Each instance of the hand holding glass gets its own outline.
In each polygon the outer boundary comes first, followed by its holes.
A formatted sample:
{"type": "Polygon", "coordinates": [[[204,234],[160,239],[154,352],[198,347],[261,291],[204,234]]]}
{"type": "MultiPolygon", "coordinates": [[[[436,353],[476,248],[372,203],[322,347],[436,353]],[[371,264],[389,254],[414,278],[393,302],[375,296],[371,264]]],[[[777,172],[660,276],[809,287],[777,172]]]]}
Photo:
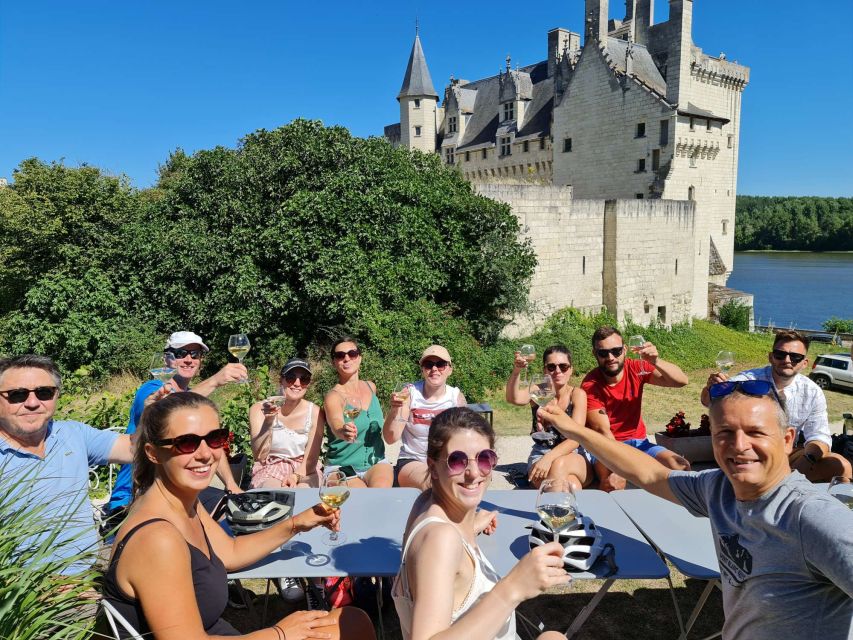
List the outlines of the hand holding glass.
{"type": "MultiPolygon", "coordinates": [[[[245,334],[234,334],[229,337],[228,348],[229,352],[242,364],[243,359],[247,354],[251,348],[251,344],[247,335],[245,334]]],[[[248,378],[244,378],[238,382],[242,383],[248,383],[248,378]]]]}
{"type": "Polygon", "coordinates": [[[160,352],[153,356],[149,371],[153,378],[160,381],[166,386],[176,373],[174,358],[171,354],[160,352]]]}
{"type": "Polygon", "coordinates": [[[628,343],[628,351],[632,358],[640,358],[639,350],[642,349],[646,342],[645,338],[641,335],[634,335],[629,338],[628,343]]]}
{"type": "Polygon", "coordinates": [[[722,373],[728,374],[735,364],[735,356],[734,352],[728,351],[721,351],[716,355],[715,363],[722,373]]]}
{"type": "Polygon", "coordinates": [[[577,503],[573,488],[567,480],[561,479],[547,479],[541,483],[536,502],[536,512],[553,533],[555,542],[559,540],[559,533],[565,530],[577,520],[577,503]]]}
{"type": "Polygon", "coordinates": [[[279,396],[273,396],[267,397],[263,402],[275,408],[276,411],[271,429],[280,429],[285,426],[279,421],[280,410],[286,400],[285,396],[277,395],[279,396]]]}
{"type": "MultiPolygon", "coordinates": [[[[409,383],[399,382],[395,386],[393,392],[396,401],[404,402],[410,398],[410,387],[409,383]]],[[[395,421],[406,422],[406,419],[402,418],[399,410],[395,421]]]]}
{"type": "MultiPolygon", "coordinates": [[[[327,506],[332,509],[339,509],[348,498],[350,494],[346,476],[344,473],[338,470],[333,470],[323,475],[319,491],[321,501],[327,506]]],[[[346,537],[340,532],[331,531],[323,535],[322,541],[329,546],[336,546],[346,542],[346,537]]]]}
{"type": "Polygon", "coordinates": [[[527,363],[525,370],[522,370],[521,377],[529,379],[530,373],[530,364],[535,360],[536,354],[536,349],[534,345],[530,344],[523,344],[519,349],[519,354],[527,363]]]}
{"type": "Polygon", "coordinates": [[[552,378],[548,375],[534,377],[531,381],[529,391],[531,399],[541,407],[545,406],[555,398],[555,390],[552,378]]]}
{"type": "MultiPolygon", "coordinates": [[[[355,428],[355,424],[354,422],[362,410],[362,404],[360,398],[354,396],[345,398],[345,403],[343,411],[344,421],[346,423],[352,423],[355,428]]],[[[355,434],[350,441],[355,441],[357,434],[357,429],[355,434]]]]}

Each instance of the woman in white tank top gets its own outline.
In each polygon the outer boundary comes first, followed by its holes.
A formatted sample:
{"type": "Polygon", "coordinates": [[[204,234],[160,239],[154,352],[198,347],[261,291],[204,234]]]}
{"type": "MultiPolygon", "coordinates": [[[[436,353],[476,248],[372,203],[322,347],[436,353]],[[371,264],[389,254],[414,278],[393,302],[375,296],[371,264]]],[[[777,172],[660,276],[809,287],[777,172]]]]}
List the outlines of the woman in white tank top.
{"type": "Polygon", "coordinates": [[[424,379],[407,386],[406,391],[391,394],[391,406],[383,427],[383,437],[389,444],[403,439],[395,468],[395,484],[402,487],[411,487],[423,490],[430,487],[426,461],[427,435],[432,419],[447,408],[466,405],[465,397],[458,388],[445,384],[453,369],[450,353],[441,345],[432,345],[423,352],[419,361],[424,379]]]}
{"type": "MultiPolygon", "coordinates": [[[[490,482],[492,470],[497,462],[494,431],[482,416],[465,407],[447,409],[436,417],[430,426],[427,453],[428,474],[432,484],[415,502],[406,527],[401,567],[393,586],[393,596],[404,640],[428,640],[438,635],[447,640],[517,640],[514,609],[523,601],[534,597],[549,588],[566,584],[570,579],[563,566],[561,545],[555,542],[540,546],[522,558],[507,576],[501,580],[476,544],[479,532],[491,533],[497,525],[496,513],[476,510],[490,482]]],[[[566,639],[561,633],[548,632],[539,636],[540,640],[566,639]]]]}
{"type": "Polygon", "coordinates": [[[325,418],[321,408],[304,398],[311,379],[310,364],[305,360],[292,358],[283,366],[280,376],[280,392],[285,399],[280,409],[266,401],[258,402],[251,407],[249,413],[252,451],[255,461],[252,470],[251,486],[255,488],[308,487],[319,487],[319,456],[325,418]]]}

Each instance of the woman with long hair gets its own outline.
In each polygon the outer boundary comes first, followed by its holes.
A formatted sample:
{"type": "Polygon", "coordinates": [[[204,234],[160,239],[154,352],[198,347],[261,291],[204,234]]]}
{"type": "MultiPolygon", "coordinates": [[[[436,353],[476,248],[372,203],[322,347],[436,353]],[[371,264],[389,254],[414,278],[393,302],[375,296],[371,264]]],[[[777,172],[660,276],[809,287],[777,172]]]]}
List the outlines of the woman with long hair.
{"type": "MultiPolygon", "coordinates": [[[[494,430],[484,418],[466,407],[446,409],[431,422],[428,438],[427,463],[432,486],[415,501],[405,530],[401,566],[392,589],[404,640],[452,639],[477,640],[516,640],[514,609],[522,602],[552,587],[567,584],[569,577],[563,566],[563,548],[557,541],[541,545],[523,557],[505,577],[500,579],[477,545],[477,534],[492,531],[497,524],[494,512],[478,512],[478,507],[490,482],[492,471],[497,463],[494,430]]],[[[549,632],[540,636],[541,640],[565,639],[561,633],[549,632]]]]}
{"type": "Polygon", "coordinates": [[[342,337],[332,345],[331,358],[338,377],[338,383],[325,395],[324,408],[328,430],[328,447],[325,462],[326,468],[338,467],[347,475],[349,487],[391,487],[393,482],[393,468],[385,456],[385,445],[382,432],[383,414],[376,393],[376,386],[373,382],[361,380],[358,375],[362,362],[362,352],[356,341],[350,337],[342,337]]]}
{"type": "Polygon", "coordinates": [[[281,368],[279,393],[283,400],[279,407],[265,400],[254,404],[249,412],[252,451],[255,462],[253,466],[251,486],[255,488],[319,487],[319,471],[318,462],[322,441],[325,418],[322,408],[304,398],[313,377],[309,363],[303,359],[292,358],[281,368]]]}
{"type": "MultiPolygon", "coordinates": [[[[528,480],[537,489],[545,479],[567,479],[576,491],[591,484],[594,476],[592,464],[577,441],[567,439],[551,426],[543,424],[538,415],[538,406],[532,401],[527,387],[519,386],[518,379],[520,374],[528,365],[527,360],[516,351],[513,369],[506,385],[505,396],[507,401],[516,405],[530,405],[532,411],[531,432],[534,442],[528,460],[528,480]]],[[[554,403],[581,427],[585,425],[587,408],[587,394],[582,388],[571,384],[573,368],[571,351],[563,345],[552,345],[543,352],[543,373],[551,377],[556,393],[554,403]]]]}
{"type": "MultiPolygon", "coordinates": [[[[227,572],[257,562],[298,533],[320,526],[338,529],[339,513],[319,504],[263,531],[235,538],[229,537],[199,502],[199,493],[207,487],[218,465],[226,463],[222,457],[230,432],[221,428],[216,405],[205,397],[188,391],[167,395],[144,410],[137,436],[134,464],[134,499],[127,519],[118,532],[104,583],[104,596],[141,634],[150,634],[156,640],[194,640],[241,635],[221,617],[227,603],[227,572]]],[[[373,638],[370,621],[359,611],[302,611],[289,615],[271,627],[247,634],[246,638],[276,640],[302,638],[373,638]]]]}

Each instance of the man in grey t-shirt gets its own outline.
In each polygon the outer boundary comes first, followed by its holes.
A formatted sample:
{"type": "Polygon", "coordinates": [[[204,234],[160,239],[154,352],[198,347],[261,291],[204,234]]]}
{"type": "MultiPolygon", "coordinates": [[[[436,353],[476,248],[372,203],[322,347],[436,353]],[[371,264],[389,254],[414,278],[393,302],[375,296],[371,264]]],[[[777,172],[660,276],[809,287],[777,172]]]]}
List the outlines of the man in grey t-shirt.
{"type": "Polygon", "coordinates": [[[853,639],[853,512],[790,468],[788,459],[796,432],[788,425],[784,410],[772,384],[764,380],[719,383],[709,388],[711,431],[715,460],[721,468],[697,473],[670,470],[647,455],[565,420],[561,411],[549,406],[540,411],[541,418],[580,443],[610,469],[657,496],[681,504],[694,514],[710,517],[721,574],[725,616],[723,639],[776,640],[787,638],[853,639]]]}

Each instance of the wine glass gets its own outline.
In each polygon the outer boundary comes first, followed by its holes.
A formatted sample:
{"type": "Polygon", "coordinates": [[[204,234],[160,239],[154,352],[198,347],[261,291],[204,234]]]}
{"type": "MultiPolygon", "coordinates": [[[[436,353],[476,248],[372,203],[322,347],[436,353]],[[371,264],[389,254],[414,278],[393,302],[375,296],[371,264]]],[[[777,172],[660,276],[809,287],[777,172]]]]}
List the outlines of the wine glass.
{"type": "Polygon", "coordinates": [[[540,407],[547,405],[550,401],[554,399],[556,394],[553,381],[550,375],[534,376],[530,383],[529,391],[531,399],[540,407]]]}
{"type": "Polygon", "coordinates": [[[286,400],[286,397],[282,395],[277,395],[268,397],[263,401],[276,408],[276,413],[271,429],[280,429],[285,426],[279,421],[280,410],[286,400]]]}
{"type": "Polygon", "coordinates": [[[728,351],[721,351],[716,355],[715,363],[722,373],[728,374],[735,364],[735,356],[734,352],[728,351]]]}
{"type": "Polygon", "coordinates": [[[577,501],[571,484],[566,479],[546,479],[540,486],[536,502],[536,511],[540,518],[551,530],[554,535],[554,541],[559,541],[559,534],[573,524],[577,518],[577,501]]]}
{"type": "Polygon", "coordinates": [[[639,350],[644,346],[646,342],[645,338],[641,335],[636,335],[629,337],[627,346],[629,354],[634,358],[639,358],[639,350]]]}
{"type": "Polygon", "coordinates": [[[355,420],[362,411],[362,403],[359,397],[355,396],[345,397],[345,400],[343,414],[345,422],[349,422],[355,424],[355,420]]]}
{"type": "Polygon", "coordinates": [[[853,510],[853,478],[841,476],[834,476],[830,482],[828,490],[830,494],[839,500],[850,509],[853,510]]]}
{"type": "Polygon", "coordinates": [[[177,371],[174,365],[174,356],[169,353],[159,352],[153,356],[149,370],[149,372],[153,379],[159,380],[166,387],[169,381],[173,378],[177,371]]]}
{"type": "MultiPolygon", "coordinates": [[[[398,382],[395,386],[393,390],[393,394],[400,400],[405,402],[410,396],[410,384],[405,382],[398,382]]],[[[402,418],[398,411],[398,415],[395,419],[395,421],[404,422],[405,424],[406,419],[402,418]]]]}
{"type": "Polygon", "coordinates": [[[536,354],[536,349],[534,345],[530,344],[523,344],[519,349],[519,354],[527,361],[527,367],[522,372],[521,376],[529,380],[530,364],[535,360],[536,354]]]}
{"type": "MultiPolygon", "coordinates": [[[[350,491],[347,482],[347,477],[342,471],[335,469],[324,474],[320,486],[319,493],[321,501],[329,507],[333,509],[339,509],[343,503],[347,500],[350,495],[350,491]]],[[[339,532],[330,531],[322,536],[322,541],[329,546],[338,546],[346,541],[345,535],[339,532]]]]}
{"type": "MultiPolygon", "coordinates": [[[[229,337],[228,346],[228,351],[242,364],[244,358],[252,347],[247,334],[234,334],[229,337]]],[[[242,384],[248,383],[248,378],[244,378],[239,381],[242,384]]]]}

